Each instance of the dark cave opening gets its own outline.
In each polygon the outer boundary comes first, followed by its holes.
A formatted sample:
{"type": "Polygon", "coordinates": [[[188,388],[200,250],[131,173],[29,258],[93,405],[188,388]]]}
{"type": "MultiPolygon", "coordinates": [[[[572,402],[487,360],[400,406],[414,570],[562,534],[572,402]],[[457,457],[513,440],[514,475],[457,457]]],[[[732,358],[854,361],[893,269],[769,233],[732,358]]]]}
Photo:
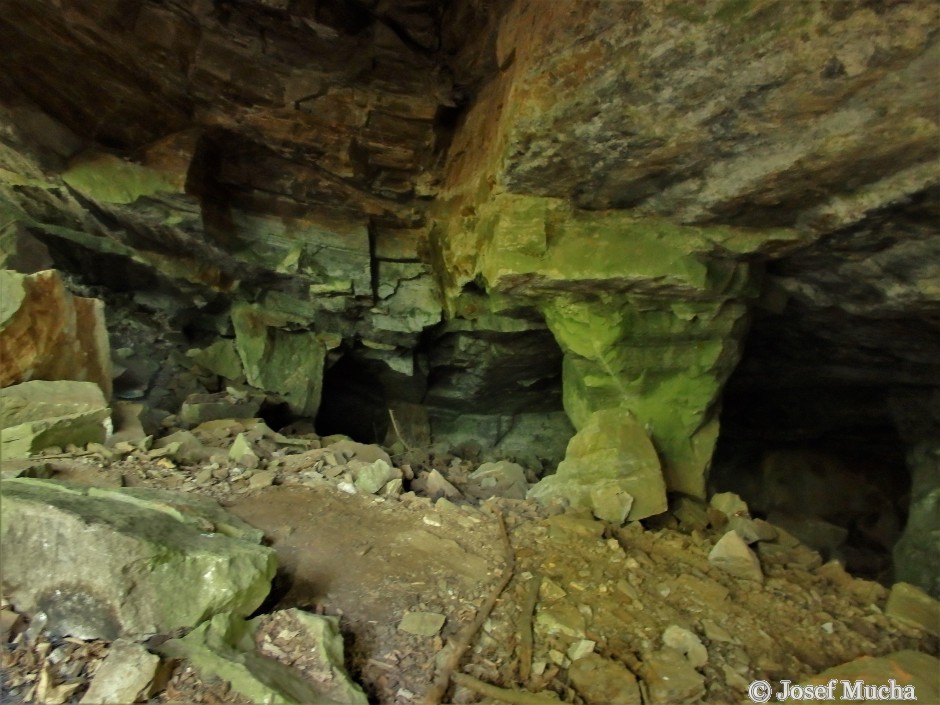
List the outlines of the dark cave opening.
{"type": "MultiPolygon", "coordinates": [[[[906,449],[890,407],[894,388],[871,379],[852,380],[808,372],[812,352],[802,359],[787,358],[780,333],[793,334],[792,322],[775,316],[756,322],[737,370],[731,377],[723,394],[720,436],[708,477],[711,493],[731,491],[743,497],[753,514],[783,528],[822,555],[823,560],[838,559],[850,573],[887,584],[893,580],[892,550],[900,538],[907,520],[911,481],[906,462],[906,449]]],[[[820,361],[831,359],[804,340],[820,361]]]]}
{"type": "Polygon", "coordinates": [[[383,443],[388,432],[389,423],[388,404],[385,388],[375,362],[361,359],[352,353],[345,353],[324,372],[321,401],[315,424],[316,432],[322,436],[344,434],[356,441],[364,443],[383,443]]]}

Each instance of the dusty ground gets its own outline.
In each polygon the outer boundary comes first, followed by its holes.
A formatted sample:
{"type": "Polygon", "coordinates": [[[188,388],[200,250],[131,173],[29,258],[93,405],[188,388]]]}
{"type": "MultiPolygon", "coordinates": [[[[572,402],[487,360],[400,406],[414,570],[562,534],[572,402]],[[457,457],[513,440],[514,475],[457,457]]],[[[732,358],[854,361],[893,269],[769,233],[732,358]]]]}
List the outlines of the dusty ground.
{"type": "MultiPolygon", "coordinates": [[[[274,484],[252,489],[249,473],[219,469],[218,463],[184,465],[142,453],[113,454],[91,453],[54,456],[46,461],[55,477],[94,484],[140,484],[208,494],[262,530],[280,557],[281,572],[266,610],[291,606],[341,617],[349,670],[375,703],[406,705],[419,702],[434,678],[436,656],[473,618],[504,575],[511,579],[460,662],[461,672],[487,684],[553,694],[565,702],[604,705],[603,684],[616,683],[618,702],[673,703],[747,703],[746,685],[756,679],[799,681],[824,669],[864,655],[881,655],[907,648],[938,654],[937,640],[883,615],[887,591],[878,584],[852,578],[805,547],[770,543],[761,548],[764,583],[733,577],[708,563],[707,554],[724,531],[704,523],[681,526],[673,516],[617,529],[581,514],[547,510],[521,500],[450,501],[409,494],[385,497],[347,494],[323,475],[273,472],[274,484]],[[447,618],[439,634],[421,638],[397,628],[406,612],[433,612],[447,618]],[[671,663],[663,647],[666,629],[682,634],[696,668],[671,663]],[[507,552],[497,516],[503,517],[512,552],[507,552]],[[588,668],[613,668],[618,682],[588,668]]],[[[70,639],[50,639],[24,621],[3,651],[3,702],[78,702],[108,644],[70,639]]],[[[151,703],[244,703],[221,683],[204,682],[182,663],[164,681],[151,703]]],[[[436,467],[459,484],[469,464],[452,458],[428,456],[422,469],[436,467]]],[[[495,702],[477,694],[474,682],[465,679],[446,693],[445,703],[495,702]]]]}

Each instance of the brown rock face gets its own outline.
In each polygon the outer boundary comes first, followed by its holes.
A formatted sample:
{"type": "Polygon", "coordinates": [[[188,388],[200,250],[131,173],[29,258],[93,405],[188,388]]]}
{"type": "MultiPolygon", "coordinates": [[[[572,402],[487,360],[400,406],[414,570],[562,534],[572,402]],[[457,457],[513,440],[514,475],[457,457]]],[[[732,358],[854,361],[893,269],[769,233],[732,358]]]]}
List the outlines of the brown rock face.
{"type": "Polygon", "coordinates": [[[24,277],[7,271],[0,271],[1,308],[3,315],[0,321],[0,388],[32,380],[70,380],[95,382],[108,399],[112,388],[111,363],[103,304],[98,300],[75,296],[68,292],[57,271],[45,271],[24,277]]]}

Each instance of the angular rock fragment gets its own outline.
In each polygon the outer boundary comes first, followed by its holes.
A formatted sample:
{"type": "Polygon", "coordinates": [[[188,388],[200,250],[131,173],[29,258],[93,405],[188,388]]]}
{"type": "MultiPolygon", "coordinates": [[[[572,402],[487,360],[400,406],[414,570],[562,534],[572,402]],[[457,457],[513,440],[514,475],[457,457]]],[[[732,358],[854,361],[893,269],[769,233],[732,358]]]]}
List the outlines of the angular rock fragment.
{"type": "Polygon", "coordinates": [[[26,275],[8,270],[0,270],[0,361],[0,388],[36,379],[88,381],[99,386],[106,399],[110,397],[112,388],[111,359],[104,314],[104,304],[99,300],[74,296],[68,291],[58,271],[48,270],[26,275]]]}
{"type": "Polygon", "coordinates": [[[569,669],[569,675],[572,685],[588,705],[641,705],[642,700],[636,676],[620,664],[596,654],[592,653],[573,661],[569,669]]]}
{"type": "Polygon", "coordinates": [[[763,582],[763,574],[759,559],[736,532],[729,530],[715,545],[709,554],[708,559],[710,563],[736,577],[763,582]]]}
{"type": "Polygon", "coordinates": [[[305,652],[317,654],[319,664],[318,672],[307,678],[298,670],[267,655],[264,647],[269,641],[263,641],[261,650],[256,647],[256,634],[263,620],[279,617],[282,612],[248,621],[232,613],[217,614],[182,638],[168,641],[159,647],[160,653],[173,658],[185,658],[204,678],[217,677],[231,684],[232,688],[252,702],[274,705],[336,705],[340,703],[350,705],[366,705],[367,699],[360,687],[351,681],[343,665],[343,645],[337,618],[306,614],[298,610],[288,610],[295,626],[293,640],[302,644],[305,652]]]}
{"type": "Polygon", "coordinates": [[[0,427],[2,434],[0,441],[0,457],[5,459],[24,458],[49,446],[65,447],[70,444],[81,446],[91,443],[103,443],[111,428],[110,411],[100,387],[91,382],[32,380],[0,390],[0,427]]]}
{"type": "Polygon", "coordinates": [[[107,655],[96,672],[88,690],[81,700],[79,705],[124,705],[135,702],[146,697],[146,691],[153,681],[160,659],[140,644],[122,639],[113,642],[107,655]]]}
{"type": "Polygon", "coordinates": [[[608,521],[616,521],[628,503],[625,496],[629,494],[634,500],[629,505],[625,519],[636,520],[663,512],[667,509],[666,489],[657,453],[645,431],[629,411],[622,409],[607,409],[593,413],[583,428],[570,440],[565,460],[559,465],[556,473],[540,481],[529,490],[528,497],[544,502],[553,498],[563,498],[576,507],[589,507],[608,521]],[[618,496],[624,499],[620,502],[615,501],[618,496]]]}
{"type": "Polygon", "coordinates": [[[226,610],[249,615],[267,595],[277,565],[273,549],[258,545],[261,534],[206,499],[142,488],[110,490],[87,488],[53,481],[21,479],[0,481],[3,509],[0,515],[0,545],[4,559],[4,580],[8,596],[18,611],[47,614],[50,633],[88,638],[136,637],[193,626],[212,615],[226,610]]]}
{"type": "Polygon", "coordinates": [[[524,499],[528,490],[528,486],[523,466],[509,461],[504,460],[496,462],[483,463],[468,478],[467,493],[475,497],[483,499],[496,496],[518,499],[524,499]]]}
{"type": "Polygon", "coordinates": [[[917,625],[933,635],[940,637],[940,602],[916,586],[902,582],[897,582],[891,587],[884,613],[889,616],[911,624],[917,625]]]}

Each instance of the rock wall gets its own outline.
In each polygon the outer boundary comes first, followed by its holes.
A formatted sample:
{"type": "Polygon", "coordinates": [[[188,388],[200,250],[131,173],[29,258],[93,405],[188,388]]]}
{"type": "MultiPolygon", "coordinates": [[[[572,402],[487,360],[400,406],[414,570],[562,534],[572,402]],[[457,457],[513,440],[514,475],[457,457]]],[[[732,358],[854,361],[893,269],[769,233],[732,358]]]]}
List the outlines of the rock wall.
{"type": "Polygon", "coordinates": [[[0,18],[0,176],[0,249],[4,265],[26,271],[53,265],[130,300],[169,325],[203,378],[258,387],[295,414],[314,416],[322,406],[324,376],[358,378],[339,388],[341,415],[361,416],[377,403],[408,417],[417,437],[447,437],[507,448],[526,434],[566,439],[598,410],[624,406],[651,436],[670,490],[703,496],[726,396],[756,405],[765,428],[818,415],[817,399],[861,398],[878,388],[867,413],[888,419],[882,408],[894,388],[940,386],[940,292],[937,282],[937,75],[940,64],[934,3],[852,0],[837,3],[748,0],[588,2],[316,0],[58,2],[9,0],[0,18]]]}

